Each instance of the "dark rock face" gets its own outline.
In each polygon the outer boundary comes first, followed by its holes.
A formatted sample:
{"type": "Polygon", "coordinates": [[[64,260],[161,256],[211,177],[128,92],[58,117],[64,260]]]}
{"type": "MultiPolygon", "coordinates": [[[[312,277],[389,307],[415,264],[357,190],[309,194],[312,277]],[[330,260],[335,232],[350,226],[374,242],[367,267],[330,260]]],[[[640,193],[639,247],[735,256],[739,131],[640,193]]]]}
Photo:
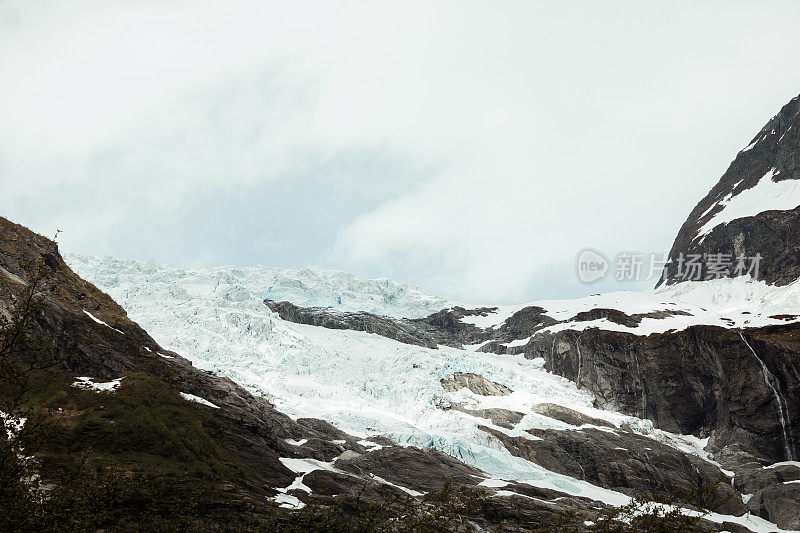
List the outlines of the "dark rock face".
{"type": "Polygon", "coordinates": [[[736,477],[736,486],[741,489],[743,494],[753,494],[762,490],[771,485],[789,483],[800,482],[800,466],[793,464],[780,464],[767,468],[759,467],[751,470],[741,475],[736,477]]]}
{"type": "Polygon", "coordinates": [[[687,312],[678,310],[666,311],[657,311],[646,313],[633,314],[629,315],[621,311],[615,309],[599,308],[595,308],[585,311],[579,312],[570,320],[576,322],[583,322],[604,319],[614,323],[629,327],[637,327],[641,322],[643,318],[649,318],[662,319],[671,316],[680,315],[689,316],[687,312]]]}
{"type": "Polygon", "coordinates": [[[528,306],[515,313],[498,328],[495,330],[491,331],[491,337],[485,337],[499,343],[506,343],[514,340],[528,337],[540,329],[557,323],[557,321],[547,315],[545,309],[535,306],[528,306]]]}
{"type": "Polygon", "coordinates": [[[709,444],[717,450],[735,443],[767,463],[795,458],[800,438],[800,404],[796,400],[800,395],[800,384],[797,354],[800,350],[800,326],[788,325],[740,332],[712,326],[694,326],[679,332],[643,336],[593,329],[578,333],[567,331],[536,336],[525,348],[525,357],[544,357],[548,370],[580,383],[595,394],[599,405],[651,420],[661,429],[704,437],[713,436],[709,444]],[[759,357],[774,378],[775,392],[766,381],[759,357]]]}
{"type": "Polygon", "coordinates": [[[482,418],[489,419],[495,425],[509,429],[511,429],[525,417],[524,413],[500,408],[474,409],[470,409],[460,404],[456,403],[450,405],[449,408],[458,410],[465,413],[482,418]]]}
{"type": "Polygon", "coordinates": [[[441,490],[447,478],[440,475],[444,471],[456,485],[471,485],[483,477],[481,472],[449,456],[433,450],[424,450],[416,448],[405,448],[394,446],[359,455],[353,454],[338,460],[334,465],[339,469],[353,473],[369,472],[400,486],[420,492],[429,492],[441,490]]]}
{"type": "MultiPolygon", "coordinates": [[[[772,284],[784,285],[800,278],[800,208],[783,211],[767,211],[717,226],[703,238],[698,238],[698,231],[716,214],[722,210],[721,202],[730,195],[735,196],[755,186],[771,169],[776,169],[772,181],[800,180],[800,97],[796,97],[782,108],[753,139],[750,146],[739,153],[720,180],[692,211],[678,233],[669,255],[670,259],[677,261],[680,255],[701,254],[702,277],[708,275],[709,254],[728,254],[732,257],[762,255],[758,277],[772,284]]],[[[668,265],[666,276],[667,283],[674,283],[682,280],[677,263],[668,265]]]]}
{"type": "MultiPolygon", "coordinates": [[[[734,488],[744,494],[755,494],[746,505],[748,510],[785,528],[794,529],[800,516],[795,491],[796,484],[784,484],[800,477],[800,469],[790,464],[767,469],[762,465],[796,459],[800,440],[800,326],[789,324],[741,331],[709,326],[694,326],[682,331],[644,336],[594,329],[581,332],[566,331],[535,336],[524,349],[525,357],[543,357],[549,370],[580,383],[596,395],[598,405],[652,420],[657,427],[670,431],[710,438],[708,450],[713,451],[718,462],[735,473],[734,488]]],[[[726,495],[729,485],[716,483],[714,490],[729,513],[739,509],[741,502],[736,495],[726,495]]],[[[548,442],[539,446],[550,460],[569,465],[562,453],[564,446],[548,442]]],[[[661,467],[658,472],[675,472],[676,465],[661,467]]],[[[634,463],[627,461],[624,468],[630,468],[634,463]]],[[[578,448],[572,445],[570,455],[578,448]]]]}

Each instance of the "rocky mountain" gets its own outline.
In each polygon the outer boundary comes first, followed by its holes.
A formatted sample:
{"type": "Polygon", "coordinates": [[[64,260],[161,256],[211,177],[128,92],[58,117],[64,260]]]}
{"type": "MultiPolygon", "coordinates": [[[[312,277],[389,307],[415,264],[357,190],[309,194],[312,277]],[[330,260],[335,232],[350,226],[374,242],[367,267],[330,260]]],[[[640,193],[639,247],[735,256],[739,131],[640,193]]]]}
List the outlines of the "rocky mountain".
{"type": "MultiPolygon", "coordinates": [[[[736,157],[720,180],[692,211],[678,233],[669,255],[671,262],[667,268],[665,278],[668,283],[675,283],[696,276],[698,280],[709,277],[736,276],[739,264],[737,257],[751,258],[761,255],[759,267],[752,275],[772,284],[785,285],[800,278],[800,238],[796,229],[800,226],[800,97],[795,97],[780,110],[736,157]],[[699,268],[687,267],[687,263],[692,256],[699,268]]],[[[748,259],[742,271],[749,271],[752,261],[748,259]]]]}

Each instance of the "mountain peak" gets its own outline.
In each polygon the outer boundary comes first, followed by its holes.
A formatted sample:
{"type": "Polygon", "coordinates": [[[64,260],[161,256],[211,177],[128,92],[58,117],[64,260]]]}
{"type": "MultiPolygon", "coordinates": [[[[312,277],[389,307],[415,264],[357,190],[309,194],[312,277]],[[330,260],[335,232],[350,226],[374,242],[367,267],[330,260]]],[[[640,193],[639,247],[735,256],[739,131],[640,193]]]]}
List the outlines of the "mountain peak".
{"type": "Polygon", "coordinates": [[[746,274],[773,284],[785,285],[800,277],[800,197],[800,95],[786,104],[739,153],[719,181],[692,211],[678,233],[669,255],[671,261],[665,275],[666,283],[721,277],[733,277],[746,274]],[[697,267],[687,268],[688,262],[694,263],[697,267]]]}

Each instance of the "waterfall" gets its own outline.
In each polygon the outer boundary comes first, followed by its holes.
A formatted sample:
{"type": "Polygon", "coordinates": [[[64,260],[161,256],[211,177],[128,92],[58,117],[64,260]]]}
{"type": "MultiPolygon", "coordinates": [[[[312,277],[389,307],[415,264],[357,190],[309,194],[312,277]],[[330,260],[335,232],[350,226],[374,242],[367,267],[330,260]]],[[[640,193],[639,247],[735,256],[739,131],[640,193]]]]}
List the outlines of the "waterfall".
{"type": "Polygon", "coordinates": [[[578,359],[578,366],[576,380],[576,384],[579,389],[581,385],[582,356],[580,346],[580,334],[576,338],[576,344],[578,359]]]}
{"type": "Polygon", "coordinates": [[[642,403],[642,415],[639,417],[646,420],[647,416],[647,396],[646,383],[644,379],[642,379],[638,358],[636,350],[632,350],[631,354],[633,358],[635,374],[638,380],[641,387],[642,393],[641,399],[642,403]]]}
{"type": "Polygon", "coordinates": [[[769,370],[766,365],[747,341],[740,331],[740,336],[751,352],[760,364],[762,369],[762,373],[765,382],[772,391],[775,398],[782,430],[786,454],[788,460],[795,460],[795,455],[793,452],[793,444],[790,438],[787,428],[788,410],[784,401],[775,384],[779,382],[769,370]]]}

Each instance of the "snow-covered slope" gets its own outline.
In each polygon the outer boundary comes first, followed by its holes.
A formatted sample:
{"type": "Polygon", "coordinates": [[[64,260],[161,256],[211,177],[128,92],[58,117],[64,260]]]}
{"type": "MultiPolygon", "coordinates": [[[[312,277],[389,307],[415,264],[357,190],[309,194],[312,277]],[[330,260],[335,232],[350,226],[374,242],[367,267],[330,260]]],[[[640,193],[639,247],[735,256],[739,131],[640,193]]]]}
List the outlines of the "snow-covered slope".
{"type": "Polygon", "coordinates": [[[702,239],[716,227],[741,218],[752,217],[768,210],[777,210],[782,211],[796,209],[800,204],[800,180],[773,181],[773,177],[779,175],[780,171],[773,167],[751,188],[736,193],[732,192],[708,208],[707,212],[711,212],[718,207],[722,207],[698,230],[696,238],[702,239]]]}
{"type": "Polygon", "coordinates": [[[545,300],[510,306],[501,306],[483,316],[474,315],[461,318],[462,322],[470,323],[482,328],[499,327],[516,312],[530,306],[543,308],[546,315],[562,323],[542,329],[541,332],[569,329],[579,331],[589,328],[628,332],[637,335],[647,335],[674,330],[679,331],[694,325],[712,325],[724,327],[759,327],[800,321],[800,280],[785,286],[775,286],[743,276],[738,278],[725,278],[695,282],[691,281],[640,292],[619,291],[570,300],[545,300]],[[637,326],[619,324],[605,317],[591,320],[571,320],[579,314],[594,309],[613,309],[629,315],[644,315],[637,326]]]}
{"type": "MultiPolygon", "coordinates": [[[[160,344],[189,358],[196,366],[230,378],[273,402],[277,408],[293,417],[311,416],[325,419],[351,434],[363,436],[382,435],[402,444],[439,449],[500,479],[514,480],[619,505],[630,500],[627,496],[547,469],[519,457],[512,456],[497,438],[478,428],[482,425],[511,436],[537,439],[524,431],[533,428],[569,429],[570,425],[533,412],[532,407],[542,402],[556,403],[618,426],[624,424],[635,431],[680,450],[708,459],[704,440],[657,431],[649,421],[593,408],[593,396],[568,380],[544,371],[544,361],[441,347],[435,350],[401,343],[369,333],[328,329],[285,322],[263,305],[264,285],[275,279],[274,269],[180,269],[148,263],[71,256],[67,259],[74,270],[116,299],[160,344]],[[466,389],[448,393],[439,382],[457,372],[474,373],[513,389],[509,396],[479,396],[466,389]],[[489,419],[442,407],[456,403],[471,410],[501,408],[527,413],[512,429],[497,426],[489,419]]],[[[435,300],[411,291],[401,298],[402,311],[425,308],[435,300]]],[[[351,301],[371,301],[376,286],[353,279],[351,287],[362,287],[365,293],[354,293],[351,301]]],[[[399,310],[383,300],[384,314],[397,314],[399,310]]],[[[308,289],[302,290],[302,297],[319,304],[308,289]]],[[[767,527],[753,518],[747,524],[767,527]]]]}

